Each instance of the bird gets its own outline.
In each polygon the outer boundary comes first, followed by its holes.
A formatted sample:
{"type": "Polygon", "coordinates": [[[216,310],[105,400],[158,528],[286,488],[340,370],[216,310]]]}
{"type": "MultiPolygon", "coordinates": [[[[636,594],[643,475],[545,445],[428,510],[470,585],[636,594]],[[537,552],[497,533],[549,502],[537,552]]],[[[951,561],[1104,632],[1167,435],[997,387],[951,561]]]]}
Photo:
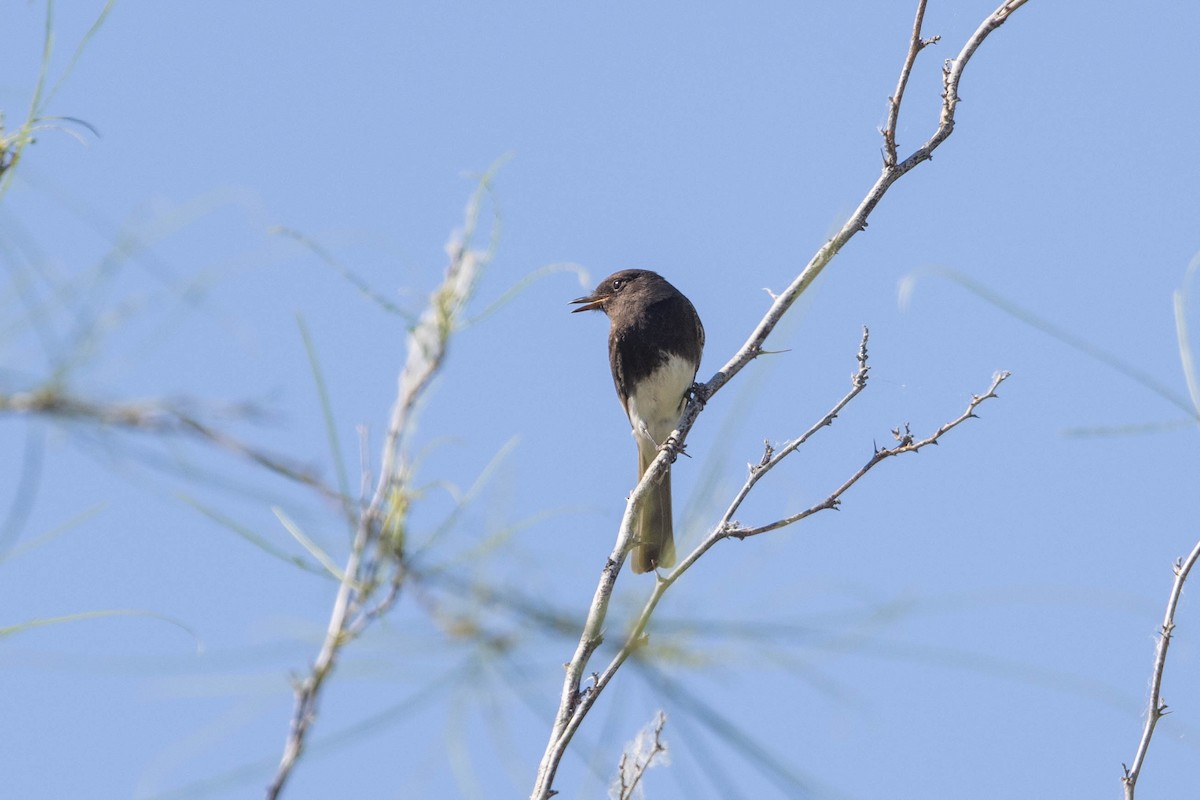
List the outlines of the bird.
{"type": "MultiPolygon", "coordinates": [[[[700,364],[705,336],[701,320],[690,300],[655,271],[628,268],[604,278],[592,293],[569,302],[578,306],[571,312],[602,310],[610,320],[609,361],[616,392],[627,417],[638,449],[638,482],[678,423],[700,364]]],[[[634,521],[631,567],[634,573],[644,573],[675,565],[675,549],[673,533],[670,466],[647,494],[634,521]]]]}

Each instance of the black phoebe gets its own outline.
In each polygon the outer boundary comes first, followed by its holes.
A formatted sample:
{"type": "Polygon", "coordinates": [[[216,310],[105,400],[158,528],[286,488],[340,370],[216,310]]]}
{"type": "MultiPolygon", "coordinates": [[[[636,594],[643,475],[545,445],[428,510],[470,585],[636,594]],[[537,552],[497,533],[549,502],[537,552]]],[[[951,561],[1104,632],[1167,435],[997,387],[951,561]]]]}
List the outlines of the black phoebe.
{"type": "MultiPolygon", "coordinates": [[[[572,311],[602,310],[610,319],[609,354],[612,374],[618,397],[627,414],[638,449],[638,481],[655,458],[658,450],[675,428],[684,408],[686,393],[693,384],[700,362],[704,341],[704,329],[696,310],[687,298],[658,274],[647,270],[622,270],[604,279],[590,295],[570,301],[581,306],[572,311]]],[[[675,564],[669,467],[643,502],[633,528],[635,547],[632,553],[632,569],[636,574],[675,564]]]]}

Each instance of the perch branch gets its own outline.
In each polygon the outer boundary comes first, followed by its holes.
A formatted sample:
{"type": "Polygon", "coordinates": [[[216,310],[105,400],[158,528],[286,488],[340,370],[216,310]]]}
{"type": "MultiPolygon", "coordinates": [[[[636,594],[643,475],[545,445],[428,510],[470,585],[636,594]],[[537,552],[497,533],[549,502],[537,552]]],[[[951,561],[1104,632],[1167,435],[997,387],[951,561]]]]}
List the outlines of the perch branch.
{"type": "MultiPolygon", "coordinates": [[[[785,314],[849,240],[866,228],[869,216],[892,185],[919,164],[930,159],[933,153],[953,132],[959,99],[958,90],[965,68],[982,42],[1028,0],[1006,0],[985,18],[954,58],[947,61],[943,70],[943,100],[937,128],[926,142],[896,164],[885,163],[882,172],[846,223],[815,254],[787,288],[773,298],[773,302],[742,347],[705,384],[697,385],[677,428],[669,440],[675,446],[662,449],[628,499],[614,549],[606,560],[574,655],[566,667],[560,702],[531,796],[535,800],[544,800],[554,794],[553,783],[558,764],[575,730],[597,692],[580,688],[589,660],[602,641],[603,626],[612,592],[630,544],[633,513],[676,455],[707,400],[763,351],[763,344],[785,314]]],[[[920,26],[925,0],[919,0],[919,14],[912,38],[921,40],[920,26]]],[[[899,115],[900,91],[892,99],[895,114],[899,115]]],[[[652,609],[664,584],[660,584],[648,607],[652,609]]],[[[907,76],[902,66],[900,85],[907,84],[907,76]]]]}

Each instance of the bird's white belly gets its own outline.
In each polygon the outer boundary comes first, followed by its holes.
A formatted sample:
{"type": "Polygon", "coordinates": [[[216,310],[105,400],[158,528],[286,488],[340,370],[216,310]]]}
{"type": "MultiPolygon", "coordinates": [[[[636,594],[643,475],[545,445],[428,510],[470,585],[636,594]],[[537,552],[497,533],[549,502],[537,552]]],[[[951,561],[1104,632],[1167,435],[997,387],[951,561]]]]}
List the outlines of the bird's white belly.
{"type": "Polygon", "coordinates": [[[649,437],[655,446],[661,445],[675,428],[682,411],[684,395],[695,379],[695,367],[685,359],[673,354],[667,361],[648,377],[639,382],[627,401],[627,410],[635,436],[649,437]]]}

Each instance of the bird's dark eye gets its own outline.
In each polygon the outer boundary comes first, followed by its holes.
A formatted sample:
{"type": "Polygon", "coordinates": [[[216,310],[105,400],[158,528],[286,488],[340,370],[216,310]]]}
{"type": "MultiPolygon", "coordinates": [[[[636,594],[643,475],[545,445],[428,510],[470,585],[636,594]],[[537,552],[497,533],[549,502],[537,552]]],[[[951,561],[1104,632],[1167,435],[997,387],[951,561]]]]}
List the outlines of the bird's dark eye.
{"type": "Polygon", "coordinates": [[[624,284],[624,279],[617,279],[612,282],[612,290],[615,292],[620,290],[624,284]]]}

